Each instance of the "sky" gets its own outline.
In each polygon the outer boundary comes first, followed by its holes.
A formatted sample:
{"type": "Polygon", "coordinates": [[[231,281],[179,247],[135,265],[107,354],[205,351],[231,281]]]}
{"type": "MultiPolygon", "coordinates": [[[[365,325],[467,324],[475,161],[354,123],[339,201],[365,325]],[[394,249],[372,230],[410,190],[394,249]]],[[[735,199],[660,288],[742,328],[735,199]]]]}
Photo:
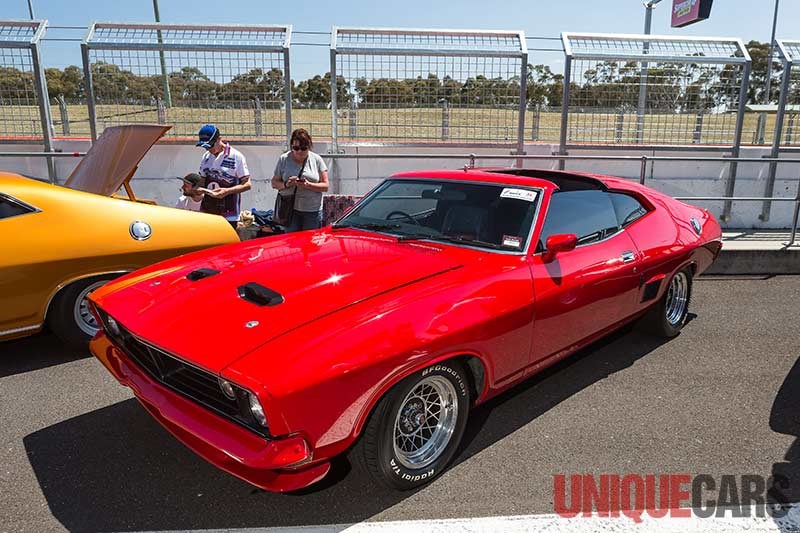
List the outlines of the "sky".
{"type": "MultiPolygon", "coordinates": [[[[273,2],[266,0],[159,0],[161,21],[167,23],[206,24],[270,24],[293,26],[293,46],[290,53],[293,80],[301,80],[328,71],[330,31],[331,26],[507,30],[524,31],[528,38],[529,64],[549,64],[553,71],[563,71],[563,55],[558,37],[562,31],[604,33],[643,33],[645,9],[641,0],[512,0],[508,1],[466,0],[405,0],[398,2],[367,0],[312,0],[273,2]],[[320,32],[324,34],[306,34],[300,32],[320,32]]],[[[36,18],[48,20],[49,26],[42,52],[45,66],[63,68],[71,64],[81,65],[79,42],[91,22],[153,22],[153,0],[31,0],[36,18]],[[59,29],[52,26],[74,26],[80,29],[59,29]]],[[[775,5],[775,0],[715,0],[709,19],[684,28],[670,28],[671,0],[663,0],[653,11],[651,33],[660,35],[731,37],[769,42],[775,5]]],[[[782,0],[779,5],[776,39],[800,39],[800,0],[782,0]]],[[[28,0],[1,0],[4,19],[29,19],[28,0]]]]}

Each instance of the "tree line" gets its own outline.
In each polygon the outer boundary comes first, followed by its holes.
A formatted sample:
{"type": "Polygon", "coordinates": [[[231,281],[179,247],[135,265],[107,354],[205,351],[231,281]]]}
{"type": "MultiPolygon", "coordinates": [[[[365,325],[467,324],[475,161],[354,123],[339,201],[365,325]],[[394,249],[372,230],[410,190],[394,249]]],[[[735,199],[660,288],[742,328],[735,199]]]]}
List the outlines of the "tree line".
{"type": "MultiPolygon", "coordinates": [[[[431,74],[410,79],[362,78],[351,80],[336,76],[338,108],[415,107],[465,106],[472,107],[517,107],[522,87],[519,78],[491,78],[480,75],[461,80],[431,74]]],[[[729,66],[723,68],[697,63],[652,63],[647,70],[648,90],[647,104],[650,110],[670,112],[733,106],[731,86],[738,86],[740,69],[729,66]]],[[[258,106],[268,109],[283,108],[285,83],[283,72],[275,68],[268,70],[257,68],[236,75],[224,83],[217,82],[196,67],[184,67],[167,75],[172,105],[193,104],[233,106],[258,106]]],[[[605,60],[582,72],[582,78],[571,80],[572,105],[625,111],[636,109],[643,72],[636,62],[623,63],[605,60]]],[[[160,75],[141,76],[112,63],[99,61],[91,64],[96,103],[101,104],[152,104],[158,99],[164,100],[164,78],[160,75]]],[[[562,106],[564,75],[552,72],[548,65],[528,65],[527,102],[529,108],[562,106]]],[[[296,108],[324,108],[331,103],[330,72],[297,82],[291,81],[292,106],[296,108]]],[[[63,69],[49,68],[45,70],[49,93],[72,101],[85,99],[86,91],[82,69],[73,65],[63,69]]],[[[32,86],[32,73],[9,67],[0,67],[0,98],[5,102],[19,101],[30,97],[23,88],[32,86]]],[[[767,72],[768,45],[752,40],[747,46],[753,60],[748,100],[762,102],[767,72]]],[[[771,97],[776,98],[779,83],[774,83],[771,97]]]]}

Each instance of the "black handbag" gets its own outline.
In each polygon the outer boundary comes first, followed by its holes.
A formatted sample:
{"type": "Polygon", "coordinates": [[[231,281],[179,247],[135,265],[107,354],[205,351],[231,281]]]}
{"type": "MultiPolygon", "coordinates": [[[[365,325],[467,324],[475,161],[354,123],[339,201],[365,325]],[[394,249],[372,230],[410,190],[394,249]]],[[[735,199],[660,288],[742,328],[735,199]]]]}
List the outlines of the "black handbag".
{"type": "MultiPolygon", "coordinates": [[[[279,225],[287,227],[291,224],[294,213],[297,187],[295,186],[290,194],[282,195],[279,193],[277,194],[273,213],[273,221],[279,225]]],[[[298,179],[302,178],[307,159],[303,163],[299,172],[298,179]]]]}

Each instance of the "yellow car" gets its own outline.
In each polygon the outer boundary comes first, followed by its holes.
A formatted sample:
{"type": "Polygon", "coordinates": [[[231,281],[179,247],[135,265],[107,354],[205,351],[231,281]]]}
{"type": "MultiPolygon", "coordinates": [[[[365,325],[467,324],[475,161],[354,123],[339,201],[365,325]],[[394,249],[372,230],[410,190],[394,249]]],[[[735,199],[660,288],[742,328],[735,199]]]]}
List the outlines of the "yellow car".
{"type": "Polygon", "coordinates": [[[223,217],[154,205],[151,201],[135,199],[129,181],[143,155],[170,127],[159,125],[130,125],[108,128],[81,161],[63,187],[0,171],[0,232],[3,242],[0,258],[0,341],[35,334],[47,324],[58,337],[73,346],[83,347],[99,328],[87,306],[87,295],[109,280],[149,264],[199,249],[239,241],[236,232],[223,217]],[[127,198],[112,195],[122,187],[127,191],[127,198]]]}

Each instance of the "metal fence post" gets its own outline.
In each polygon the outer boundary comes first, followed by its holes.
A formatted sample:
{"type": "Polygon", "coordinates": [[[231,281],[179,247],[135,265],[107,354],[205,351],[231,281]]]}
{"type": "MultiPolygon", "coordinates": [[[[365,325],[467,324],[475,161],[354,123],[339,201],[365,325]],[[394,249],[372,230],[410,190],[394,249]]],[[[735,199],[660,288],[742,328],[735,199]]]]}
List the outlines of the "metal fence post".
{"type": "Polygon", "coordinates": [[[160,97],[156,97],[157,115],[157,119],[159,124],[166,124],[167,122],[166,112],[165,108],[164,103],[160,97]]]}
{"type": "Polygon", "coordinates": [[[537,105],[534,110],[532,120],[531,141],[538,141],[540,136],[541,106],[537,105]]]}
{"type": "Polygon", "coordinates": [[[97,127],[96,102],[95,103],[94,85],[92,77],[89,48],[87,42],[92,38],[96,24],[92,22],[89,27],[87,34],[81,44],[81,50],[84,73],[84,82],[88,113],[91,138],[92,142],[96,141],[98,136],[97,127]]]}
{"type": "Polygon", "coordinates": [[[263,129],[262,108],[260,100],[257,95],[254,100],[254,121],[255,133],[257,137],[263,137],[263,129]]]}
{"type": "Polygon", "coordinates": [[[358,138],[358,130],[357,123],[358,125],[357,114],[358,110],[357,105],[355,101],[351,101],[349,107],[348,117],[349,121],[349,136],[352,141],[358,138]]]}
{"type": "MultiPolygon", "coordinates": [[[[522,49],[520,75],[520,85],[518,126],[517,137],[517,144],[516,155],[525,155],[524,145],[525,141],[524,137],[525,133],[525,116],[527,108],[527,71],[528,61],[527,42],[524,33],[520,32],[519,37],[522,49]]],[[[523,164],[521,159],[517,159],[517,168],[521,168],[523,164]]]]}
{"type": "Polygon", "coordinates": [[[646,173],[647,163],[648,159],[646,155],[642,155],[641,158],[639,183],[644,186],[646,179],[646,173]]]}
{"type": "Polygon", "coordinates": [[[796,115],[794,114],[789,114],[789,118],[786,131],[785,140],[785,144],[789,145],[793,143],[793,132],[795,119],[796,115]]]}
{"type": "Polygon", "coordinates": [[[335,25],[331,31],[330,67],[331,85],[331,153],[338,153],[338,132],[337,127],[338,123],[337,110],[337,95],[336,70],[336,61],[337,57],[336,48],[336,43],[337,29],[335,25]]]}
{"type": "Polygon", "coordinates": [[[765,112],[763,112],[758,114],[756,129],[753,142],[755,144],[764,144],[765,138],[766,120],[767,116],[765,112]]]}
{"type": "Polygon", "coordinates": [[[292,114],[293,106],[293,100],[291,88],[292,88],[290,70],[290,55],[289,51],[291,43],[292,27],[290,24],[286,29],[287,36],[283,48],[284,70],[285,111],[286,129],[286,137],[287,147],[290,147],[291,138],[291,134],[293,130],[293,118],[292,114]]]}
{"type": "Polygon", "coordinates": [[[66,136],[71,134],[69,121],[68,108],[65,99],[63,95],[58,95],[57,99],[59,107],[61,120],[62,124],[62,133],[66,136]]]}
{"type": "Polygon", "coordinates": [[[442,124],[441,138],[444,142],[449,139],[450,122],[450,112],[447,99],[442,99],[442,124]]]}
{"type": "MultiPolygon", "coordinates": [[[[42,128],[44,151],[49,153],[53,151],[53,142],[52,144],[53,130],[49,97],[44,70],[41,63],[41,58],[39,46],[39,40],[44,32],[48,22],[43,20],[37,31],[37,35],[33,40],[31,47],[34,83],[38,101],[42,128]]],[[[48,175],[51,183],[57,183],[56,169],[53,157],[47,156],[48,175]]]]}
{"type": "Polygon", "coordinates": [[[697,113],[695,127],[693,134],[693,141],[692,139],[693,144],[700,144],[701,142],[703,125],[704,117],[703,113],[697,113]]]}
{"type": "MultiPolygon", "coordinates": [[[[743,43],[740,42],[741,49],[744,50],[746,61],[743,68],[742,79],[740,90],[733,146],[732,145],[731,156],[733,159],[730,164],[729,177],[726,186],[726,196],[732,197],[734,191],[738,164],[736,160],[739,156],[743,130],[744,118],[751,67],[751,59],[747,53],[743,43]]],[[[724,202],[723,212],[720,218],[725,222],[729,221],[731,217],[732,204],[733,202],[729,200],[724,202]]]]}
{"type": "Polygon", "coordinates": [[[623,143],[624,125],[624,112],[620,112],[617,114],[615,127],[616,131],[616,143],[623,143]]]}
{"type": "MultiPolygon", "coordinates": [[[[559,150],[558,155],[566,155],[566,148],[568,137],[568,116],[570,97],[571,71],[572,57],[569,41],[565,33],[562,33],[562,41],[565,51],[565,60],[563,84],[562,107],[560,131],[559,150]]],[[[565,159],[559,159],[558,170],[564,170],[565,166],[565,159]]]]}
{"type": "MultiPolygon", "coordinates": [[[[783,58],[783,76],[779,98],[772,144],[770,154],[770,159],[777,159],[780,154],[781,141],[787,101],[790,90],[791,75],[793,64],[792,58],[787,52],[782,41],[777,41],[778,48],[783,58]]],[[[772,197],[777,173],[777,161],[771,161],[769,165],[767,179],[765,184],[764,193],[765,198],[772,197]]],[[[769,220],[771,209],[771,201],[765,200],[762,205],[762,211],[758,218],[764,222],[769,220]]]]}

